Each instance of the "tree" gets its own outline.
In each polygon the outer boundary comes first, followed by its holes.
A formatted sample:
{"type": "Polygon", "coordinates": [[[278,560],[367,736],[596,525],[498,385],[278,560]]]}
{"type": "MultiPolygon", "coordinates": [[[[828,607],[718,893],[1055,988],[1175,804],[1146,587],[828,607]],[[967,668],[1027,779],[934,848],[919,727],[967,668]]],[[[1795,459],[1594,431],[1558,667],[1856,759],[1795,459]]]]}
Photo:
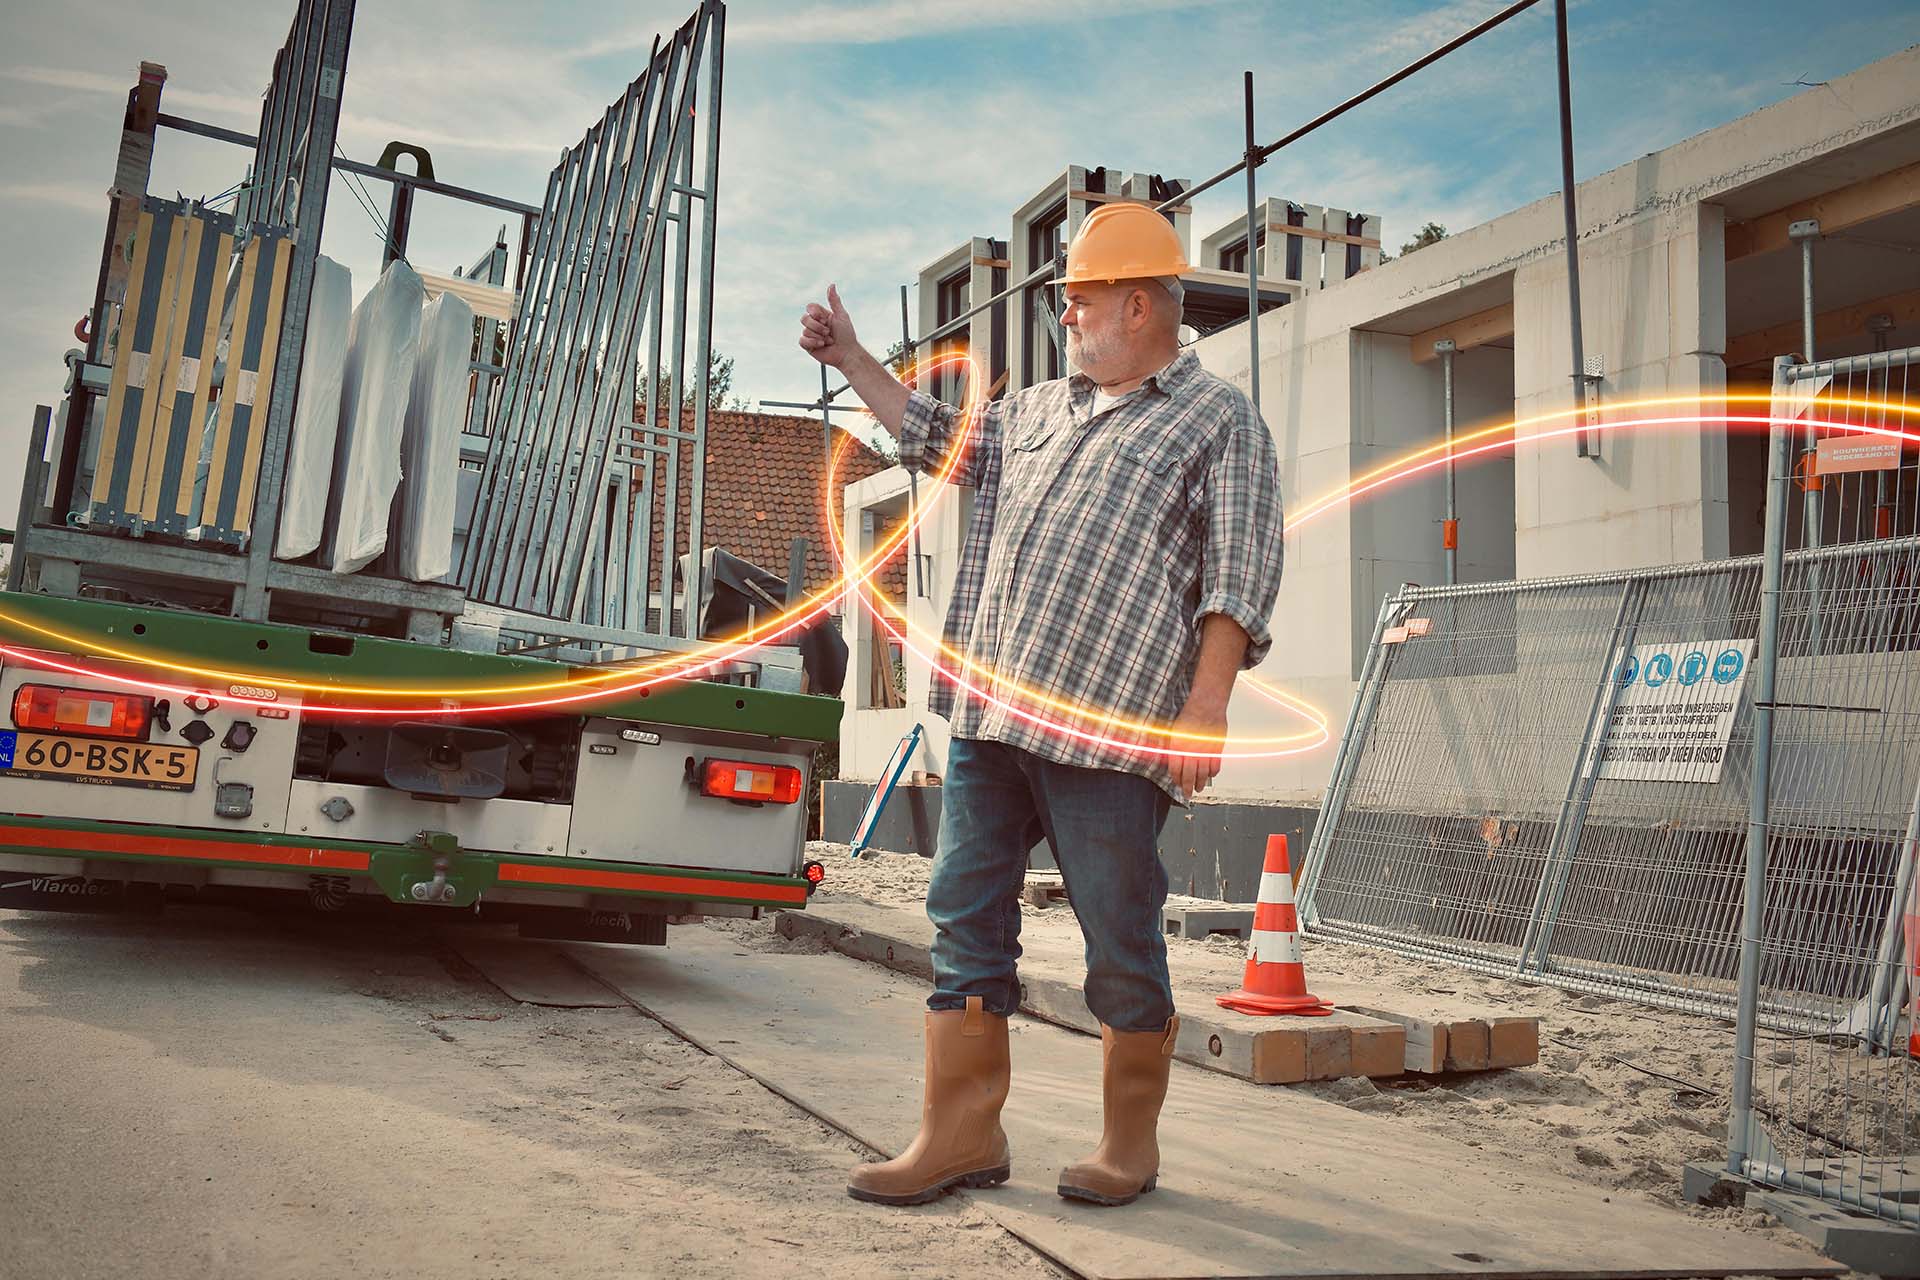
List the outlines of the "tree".
{"type": "MultiPolygon", "coordinates": [[[[1414,238],[1401,246],[1398,256],[1403,257],[1417,250],[1431,245],[1447,238],[1449,233],[1443,225],[1429,221],[1417,231],[1414,238]]],[[[1392,260],[1394,255],[1381,254],[1382,263],[1392,260]]]]}
{"type": "MultiPolygon", "coordinates": [[[[735,360],[714,348],[710,351],[707,380],[707,403],[710,410],[730,409],[740,411],[749,409],[748,398],[732,396],[735,360]]],[[[642,372],[636,388],[636,409],[641,410],[645,403],[650,383],[650,375],[642,372]]],[[[690,386],[681,398],[682,408],[694,407],[694,388],[690,386]]]]}

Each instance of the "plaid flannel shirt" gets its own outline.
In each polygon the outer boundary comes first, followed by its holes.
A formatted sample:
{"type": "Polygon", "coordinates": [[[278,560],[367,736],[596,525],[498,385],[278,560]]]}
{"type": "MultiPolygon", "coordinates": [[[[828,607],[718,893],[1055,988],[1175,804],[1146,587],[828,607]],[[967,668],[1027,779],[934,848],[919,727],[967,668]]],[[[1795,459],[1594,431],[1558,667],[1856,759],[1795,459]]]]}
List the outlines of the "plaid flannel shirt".
{"type": "Polygon", "coordinates": [[[944,642],[979,668],[958,672],[971,691],[936,670],[929,695],[930,710],[947,718],[955,736],[1003,742],[1060,763],[1125,771],[1147,777],[1184,804],[1165,757],[1137,746],[1102,743],[1034,723],[1029,715],[1067,724],[1086,735],[1150,747],[1165,744],[1115,722],[1168,723],[1179,713],[1192,686],[1204,616],[1219,613],[1238,623],[1251,639],[1243,666],[1257,666],[1272,646],[1268,625],[1283,569],[1283,524],[1275,448],[1269,431],[1246,395],[1204,370],[1188,350],[1095,417],[1093,383],[1083,375],[1043,383],[974,409],[968,416],[920,392],[910,397],[900,435],[901,464],[918,471],[938,469],[960,444],[949,480],[978,490],[944,627],[944,642]],[[1104,711],[1102,716],[1068,715],[1031,694],[1104,711]],[[988,692],[1019,710],[997,706],[974,691],[988,692]]]}

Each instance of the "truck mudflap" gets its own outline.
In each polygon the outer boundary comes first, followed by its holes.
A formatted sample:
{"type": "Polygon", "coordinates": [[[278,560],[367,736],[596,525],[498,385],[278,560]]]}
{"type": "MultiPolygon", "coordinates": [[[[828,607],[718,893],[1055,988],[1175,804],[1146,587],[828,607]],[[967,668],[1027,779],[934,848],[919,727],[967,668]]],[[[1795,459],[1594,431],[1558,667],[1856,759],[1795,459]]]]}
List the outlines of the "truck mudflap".
{"type": "MultiPolygon", "coordinates": [[[[752,907],[802,909],[822,874],[815,862],[793,877],[467,850],[445,832],[423,832],[406,845],[319,841],[297,837],[0,815],[0,881],[165,881],[158,868],[289,872],[287,887],[306,891],[314,874],[369,878],[382,895],[395,903],[468,908],[495,889],[577,895],[584,893],[679,903],[700,901],[752,907]],[[71,875],[9,869],[8,854],[73,860],[71,875]]],[[[81,910],[85,893],[71,889],[45,890],[31,891],[81,910]]]]}

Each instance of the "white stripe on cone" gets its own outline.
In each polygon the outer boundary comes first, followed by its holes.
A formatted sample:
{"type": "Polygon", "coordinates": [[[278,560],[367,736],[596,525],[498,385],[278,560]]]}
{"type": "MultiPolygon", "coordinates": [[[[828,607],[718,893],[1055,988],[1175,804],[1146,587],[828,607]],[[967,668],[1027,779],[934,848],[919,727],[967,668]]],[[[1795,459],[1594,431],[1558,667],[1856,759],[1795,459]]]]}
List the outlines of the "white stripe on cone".
{"type": "Polygon", "coordinates": [[[1286,872],[1264,871],[1260,883],[1258,902],[1271,905],[1295,905],[1294,884],[1290,874],[1286,872]]]}
{"type": "Polygon", "coordinates": [[[1281,963],[1299,965],[1304,961],[1298,933],[1267,930],[1253,930],[1251,937],[1251,955],[1260,964],[1281,963]]]}

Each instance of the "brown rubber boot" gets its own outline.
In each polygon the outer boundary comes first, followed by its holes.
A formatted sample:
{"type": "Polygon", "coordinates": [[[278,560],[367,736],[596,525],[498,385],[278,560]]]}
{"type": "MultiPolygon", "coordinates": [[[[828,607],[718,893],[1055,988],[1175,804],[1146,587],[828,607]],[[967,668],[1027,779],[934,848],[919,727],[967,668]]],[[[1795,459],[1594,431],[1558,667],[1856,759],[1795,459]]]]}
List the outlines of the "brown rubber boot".
{"type": "Polygon", "coordinates": [[[857,1165],[849,1176],[848,1193],[858,1200],[891,1205],[913,1205],[932,1201],[955,1187],[991,1187],[1010,1178],[1010,1149],[999,1119],[1010,1085],[1008,1018],[985,1013],[980,997],[968,997],[963,1011],[929,1011],[925,1016],[926,1067],[922,1125],[908,1149],[891,1161],[857,1165]]]}
{"type": "Polygon", "coordinates": [[[1156,1188],[1159,1165],[1157,1122],[1167,1092],[1171,1060],[1180,1024],[1176,1015],[1163,1031],[1121,1032],[1102,1025],[1104,1135],[1095,1153],[1087,1160],[1068,1167],[1059,1178],[1059,1195],[1103,1206],[1125,1205],[1156,1188]]]}

